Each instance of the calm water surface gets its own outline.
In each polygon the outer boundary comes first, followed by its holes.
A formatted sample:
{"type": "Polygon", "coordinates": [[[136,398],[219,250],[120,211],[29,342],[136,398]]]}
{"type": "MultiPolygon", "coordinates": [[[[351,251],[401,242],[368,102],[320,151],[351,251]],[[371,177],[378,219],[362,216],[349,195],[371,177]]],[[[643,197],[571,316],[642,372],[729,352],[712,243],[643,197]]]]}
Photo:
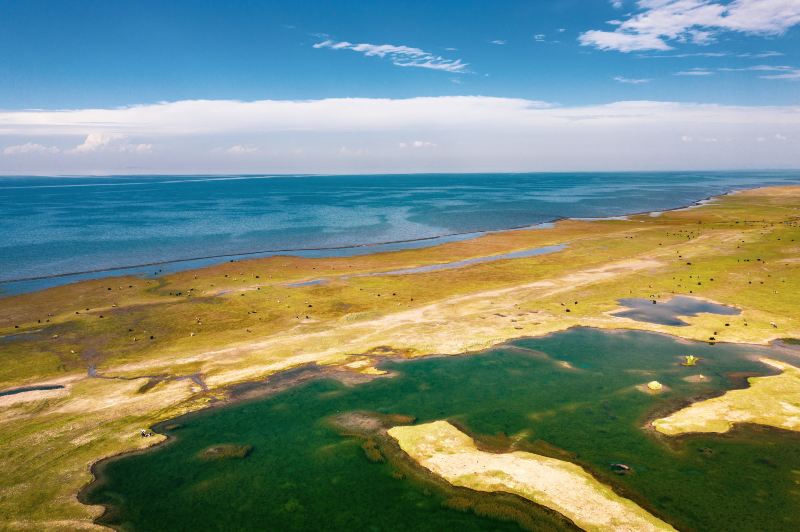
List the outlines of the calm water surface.
{"type": "Polygon", "coordinates": [[[631,309],[614,313],[613,315],[644,322],[673,326],[687,326],[690,324],[679,318],[696,316],[700,313],[706,313],[722,315],[739,315],[742,311],[735,307],[709,302],[701,299],[688,296],[675,296],[665,301],[658,301],[642,298],[625,298],[617,300],[620,304],[631,309]]]}
{"type": "MultiPolygon", "coordinates": [[[[266,176],[133,176],[52,178],[42,177],[0,177],[0,289],[7,293],[27,291],[104,274],[96,273],[31,283],[2,283],[10,280],[213,256],[214,258],[156,267],[135,268],[129,273],[150,274],[196,267],[228,259],[219,256],[263,251],[337,247],[423,238],[533,225],[563,217],[602,217],[679,207],[709,196],[745,187],[800,182],[800,172],[762,172],[578,173],[325,176],[282,177],[266,176]]],[[[297,252],[309,255],[366,253],[403,246],[391,245],[382,247],[297,252]]],[[[445,240],[426,241],[416,245],[431,245],[445,240]]]]}

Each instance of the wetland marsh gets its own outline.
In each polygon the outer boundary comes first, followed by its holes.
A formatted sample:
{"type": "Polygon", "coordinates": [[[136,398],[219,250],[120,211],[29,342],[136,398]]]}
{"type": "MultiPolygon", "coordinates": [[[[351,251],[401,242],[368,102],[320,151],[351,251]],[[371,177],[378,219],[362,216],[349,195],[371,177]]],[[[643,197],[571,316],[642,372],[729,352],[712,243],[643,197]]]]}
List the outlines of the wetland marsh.
{"type": "MultiPolygon", "coordinates": [[[[447,503],[453,491],[407,472],[409,466],[386,452],[386,461],[369,461],[358,437],[340,434],[329,418],[352,410],[413,416],[417,423],[448,419],[493,451],[528,450],[579,464],[618,493],[681,530],[775,530],[800,528],[800,494],[796,489],[800,467],[800,435],[748,425],[723,436],[664,437],[647,427],[650,419],[694,399],[745,386],[743,375],[772,375],[776,371],[754,357],[767,356],[792,360],[793,356],[776,348],[680,341],[665,335],[640,332],[610,332],[581,328],[533,339],[523,339],[476,355],[387,362],[380,366],[395,375],[349,386],[327,379],[315,380],[267,398],[251,400],[182,417],[173,431],[157,426],[175,440],[149,451],[101,464],[101,481],[89,489],[85,500],[112,508],[100,521],[117,527],[144,530],[205,528],[296,530],[398,529],[439,530],[456,526],[464,530],[501,529],[517,525],[453,509],[447,503]],[[216,445],[253,446],[247,458],[210,462],[198,459],[198,452],[216,445]],[[640,392],[635,386],[655,378],[669,386],[668,392],[655,396],[640,392]],[[690,351],[701,358],[697,367],[680,366],[681,356],[690,351]],[[630,467],[629,474],[617,475],[610,466],[621,462],[630,467]],[[708,379],[699,383],[686,378],[699,373],[708,379]]],[[[548,511],[532,506],[535,517],[558,529],[572,529],[571,523],[553,518],[548,511]]]]}

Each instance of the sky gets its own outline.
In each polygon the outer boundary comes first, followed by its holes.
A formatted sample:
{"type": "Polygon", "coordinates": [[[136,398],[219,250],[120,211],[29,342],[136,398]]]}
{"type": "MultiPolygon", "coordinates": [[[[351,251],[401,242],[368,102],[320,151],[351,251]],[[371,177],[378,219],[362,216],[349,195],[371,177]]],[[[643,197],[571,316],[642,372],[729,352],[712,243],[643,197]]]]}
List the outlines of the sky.
{"type": "Polygon", "coordinates": [[[615,0],[259,1],[172,1],[0,0],[0,174],[263,173],[321,173],[800,168],[800,0],[615,0]]]}

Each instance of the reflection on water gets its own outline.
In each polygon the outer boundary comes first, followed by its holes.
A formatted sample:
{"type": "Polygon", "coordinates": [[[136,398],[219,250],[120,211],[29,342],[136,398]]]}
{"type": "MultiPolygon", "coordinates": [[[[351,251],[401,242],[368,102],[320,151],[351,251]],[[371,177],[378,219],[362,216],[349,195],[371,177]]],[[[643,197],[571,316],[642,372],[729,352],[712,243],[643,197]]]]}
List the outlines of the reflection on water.
{"type": "Polygon", "coordinates": [[[613,313],[614,316],[623,317],[639,321],[671,326],[687,326],[688,323],[680,319],[679,316],[692,317],[696,316],[700,313],[707,313],[723,315],[738,315],[742,312],[737,308],[725,305],[718,304],[687,296],[676,296],[666,302],[657,302],[653,300],[642,298],[624,298],[617,301],[622,305],[631,309],[613,313]]]}

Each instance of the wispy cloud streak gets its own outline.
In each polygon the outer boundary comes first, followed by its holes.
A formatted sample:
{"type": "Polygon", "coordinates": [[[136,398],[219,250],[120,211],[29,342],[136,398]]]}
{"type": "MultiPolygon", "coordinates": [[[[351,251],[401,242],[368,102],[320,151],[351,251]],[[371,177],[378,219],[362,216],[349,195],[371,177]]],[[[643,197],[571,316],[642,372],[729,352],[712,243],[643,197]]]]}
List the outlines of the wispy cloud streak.
{"type": "Polygon", "coordinates": [[[613,79],[617,82],[625,84],[631,84],[635,85],[649,83],[652,79],[636,78],[629,78],[622,76],[615,76],[613,79]]]}
{"type": "Polygon", "coordinates": [[[402,45],[361,43],[356,44],[345,41],[338,42],[328,39],[313,45],[315,49],[349,50],[360,53],[368,57],[388,58],[396,66],[421,68],[444,71],[452,73],[466,73],[468,65],[459,59],[448,59],[423,50],[419,48],[402,45]]]}

